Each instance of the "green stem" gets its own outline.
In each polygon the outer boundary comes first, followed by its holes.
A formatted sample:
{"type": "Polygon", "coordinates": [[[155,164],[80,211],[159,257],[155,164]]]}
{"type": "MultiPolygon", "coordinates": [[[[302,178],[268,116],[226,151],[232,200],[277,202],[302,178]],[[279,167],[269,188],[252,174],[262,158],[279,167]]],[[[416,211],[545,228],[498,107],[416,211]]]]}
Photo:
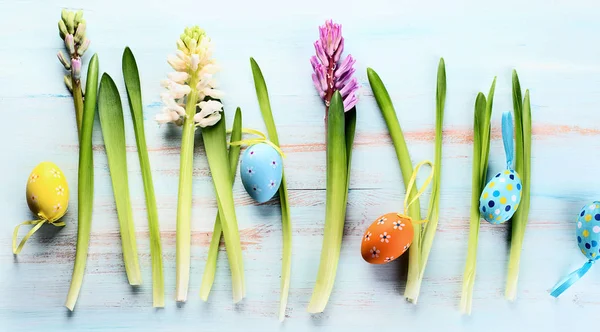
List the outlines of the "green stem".
{"type": "Polygon", "coordinates": [[[181,302],[185,302],[187,298],[190,270],[191,248],[191,222],[193,159],[195,126],[194,118],[198,96],[198,92],[195,87],[196,87],[198,80],[195,74],[190,79],[189,85],[191,88],[191,93],[187,96],[186,109],[186,116],[183,124],[180,163],[180,171],[178,197],[176,231],[176,301],[181,302]]]}
{"type": "Polygon", "coordinates": [[[73,96],[75,111],[77,128],[79,137],[81,134],[84,103],[81,84],[81,81],[71,76],[72,81],[73,91],[73,96]]]}
{"type": "Polygon", "coordinates": [[[98,58],[96,54],[90,59],[87,76],[87,97],[85,102],[84,111],[83,124],[80,143],[78,172],[78,214],[77,237],[76,252],[72,278],[65,305],[69,310],[73,311],[79,295],[83,280],[85,270],[88,251],[91,228],[94,188],[92,137],[94,117],[95,117],[98,82],[98,58]]]}

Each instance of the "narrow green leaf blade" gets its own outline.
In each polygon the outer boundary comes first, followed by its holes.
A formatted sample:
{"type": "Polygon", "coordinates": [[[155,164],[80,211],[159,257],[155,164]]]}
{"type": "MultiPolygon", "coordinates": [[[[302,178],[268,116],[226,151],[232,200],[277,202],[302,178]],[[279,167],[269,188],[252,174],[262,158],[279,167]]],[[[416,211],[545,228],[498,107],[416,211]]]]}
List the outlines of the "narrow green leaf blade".
{"type": "Polygon", "coordinates": [[[328,114],[327,145],[327,160],[326,217],[320,263],[316,282],[308,309],[309,313],[319,313],[324,311],[332,291],[338,265],[345,219],[346,202],[347,168],[345,128],[345,118],[341,94],[336,91],[332,98],[328,114]]]}
{"type": "Polygon", "coordinates": [[[485,112],[481,113],[481,119],[480,123],[483,127],[481,129],[481,136],[482,140],[485,144],[482,145],[480,169],[481,186],[480,193],[486,184],[487,176],[487,172],[489,160],[489,155],[491,136],[491,118],[494,94],[495,94],[496,77],[494,77],[486,102],[485,107],[485,112]]]}
{"type": "MultiPolygon", "coordinates": [[[[460,306],[462,313],[470,314],[472,306],[472,295],[476,272],[476,262],[477,256],[478,236],[480,225],[479,200],[482,188],[485,184],[485,179],[481,176],[482,159],[488,158],[482,154],[487,152],[485,147],[489,146],[489,135],[486,136],[485,132],[489,125],[490,118],[487,114],[486,108],[487,104],[486,99],[483,93],[478,93],[476,101],[474,115],[474,131],[473,154],[472,185],[472,191],[469,234],[467,258],[464,271],[462,293],[460,306]]],[[[483,167],[487,168],[487,164],[483,167]]]]}
{"type": "MultiPolygon", "coordinates": [[[[446,78],[445,63],[443,58],[441,58],[438,66],[436,90],[436,104],[435,147],[432,189],[428,210],[430,214],[427,218],[428,221],[423,232],[423,239],[421,245],[421,257],[419,276],[419,283],[416,294],[419,295],[420,289],[428,259],[432,246],[439,219],[439,215],[441,177],[442,157],[443,135],[443,123],[446,93],[446,78]]],[[[413,299],[413,303],[417,303],[418,297],[413,299]]]]}
{"type": "MultiPolygon", "coordinates": [[[[522,130],[521,135],[517,134],[516,147],[521,147],[521,159],[516,160],[517,165],[520,165],[521,173],[517,170],[522,182],[522,195],[520,205],[512,219],[512,232],[507,281],[505,295],[508,300],[515,301],[517,294],[518,277],[520,268],[520,260],[523,242],[530,209],[531,152],[532,136],[531,108],[530,101],[529,90],[526,90],[522,111],[519,118],[515,117],[515,123],[518,130],[522,130]]],[[[518,98],[518,93],[513,94],[518,98]]]]}
{"type": "MultiPolygon", "coordinates": [[[[222,231],[221,221],[219,212],[217,213],[213,233],[210,244],[205,269],[203,274],[201,287],[200,290],[200,296],[203,301],[207,301],[215,278],[216,268],[218,253],[222,231]]],[[[233,185],[240,155],[241,146],[237,145],[230,145],[228,155],[231,179],[233,185]]],[[[242,136],[242,116],[241,109],[238,107],[235,114],[230,141],[233,142],[240,141],[242,136]]]]}
{"type": "MultiPolygon", "coordinates": [[[[374,95],[385,121],[394,146],[399,163],[406,191],[408,192],[408,185],[413,172],[413,167],[408,148],[393,105],[388,92],[378,74],[372,68],[367,68],[367,75],[374,95]]],[[[413,242],[409,251],[409,268],[406,287],[404,295],[409,300],[417,298],[418,294],[419,267],[420,257],[421,227],[415,227],[414,230],[413,242]]],[[[420,207],[420,203],[418,199],[409,207],[408,215],[414,220],[421,220],[420,207]]],[[[413,187],[409,194],[409,199],[412,199],[417,192],[416,187],[413,187]]]]}
{"type": "Polygon", "coordinates": [[[244,276],[241,246],[232,190],[232,184],[227,153],[226,131],[224,114],[222,118],[218,123],[213,126],[204,128],[202,134],[207,157],[217,197],[218,209],[221,221],[232,278],[232,283],[233,301],[237,304],[245,295],[244,276]]]}
{"type": "Polygon", "coordinates": [[[126,46],[122,59],[122,69],[128,97],[130,109],[133,121],[140,164],[144,186],[149,228],[151,257],[152,263],[153,293],[153,307],[164,307],[164,287],[163,264],[158,214],[155,195],[150,163],[145,136],[143,111],[139,73],[135,58],[130,48],[126,46]]]}
{"type": "Polygon", "coordinates": [[[78,231],[74,267],[70,286],[65,306],[73,312],[82,285],[88,253],[92,216],[94,189],[93,155],[92,146],[92,138],[93,126],[96,108],[98,84],[98,57],[95,53],[89,63],[87,75],[86,96],[84,107],[81,133],[80,138],[79,164],[78,171],[78,231]]]}
{"type": "Polygon", "coordinates": [[[98,111],[103,135],[116,205],[120,228],[124,262],[128,280],[131,285],[140,285],[142,281],[138,258],[135,234],[128,182],[123,111],[119,94],[116,85],[110,76],[105,73],[102,77],[98,97],[98,111]]]}
{"type": "MultiPolygon", "coordinates": [[[[282,219],[282,228],[283,244],[282,263],[279,316],[279,320],[283,321],[285,317],[285,311],[287,306],[291,275],[292,233],[291,217],[288,198],[287,185],[284,170],[279,191],[282,219]]],[[[256,93],[263,119],[267,128],[269,139],[279,147],[279,141],[277,131],[271,109],[266,83],[259,66],[253,58],[250,58],[256,93]]]]}

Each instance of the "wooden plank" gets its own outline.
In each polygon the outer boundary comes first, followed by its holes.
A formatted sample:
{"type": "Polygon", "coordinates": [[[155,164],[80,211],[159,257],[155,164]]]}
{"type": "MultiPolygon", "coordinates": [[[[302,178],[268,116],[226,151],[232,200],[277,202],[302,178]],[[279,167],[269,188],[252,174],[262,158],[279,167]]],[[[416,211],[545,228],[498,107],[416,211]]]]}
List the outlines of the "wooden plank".
{"type": "Polygon", "coordinates": [[[8,331],[97,331],[123,329],[134,331],[217,331],[322,330],[541,331],[587,328],[600,307],[600,272],[594,269],[557,301],[547,294],[556,281],[584,263],[575,240],[575,218],[581,206],[597,198],[600,120],[596,105],[600,97],[597,32],[600,3],[590,0],[560,2],[510,0],[498,2],[472,0],[411,2],[386,0],[333,2],[311,0],[291,2],[225,0],[207,3],[188,0],[160,2],[106,0],[102,2],[0,0],[0,97],[2,148],[0,200],[4,217],[0,227],[0,324],[8,331]],[[236,182],[234,190],[246,267],[247,297],[240,305],[231,304],[230,279],[224,248],[220,252],[216,281],[208,304],[197,297],[216,209],[215,197],[202,145],[197,147],[194,162],[193,243],[189,302],[182,306],[175,305],[175,225],[180,138],[179,129],[156,125],[153,118],[161,109],[159,83],[169,70],[166,60],[185,24],[201,24],[216,43],[216,56],[223,69],[219,76],[230,123],[235,106],[242,106],[245,127],[265,130],[258,110],[248,58],[252,55],[263,68],[284,152],[294,233],[291,289],[286,322],[277,322],[281,252],[281,227],[277,200],[257,206],[236,182]],[[94,127],[95,203],[88,266],[76,312],[70,315],[63,306],[71,276],[76,236],[77,137],[71,99],[62,82],[63,71],[54,54],[63,47],[55,27],[62,8],[84,8],[92,45],[89,53],[99,52],[100,68],[113,76],[127,105],[124,86],[120,73],[122,49],[127,45],[134,50],[141,73],[147,136],[157,196],[164,247],[167,308],[160,310],[151,309],[150,258],[143,188],[129,111],[125,114],[130,184],[144,284],[135,290],[126,284],[112,190],[99,125],[94,127]],[[508,251],[509,225],[482,225],[472,318],[461,317],[458,307],[467,241],[472,144],[472,113],[476,92],[487,90],[494,76],[498,76],[489,172],[503,168],[504,158],[499,129],[501,111],[511,109],[510,78],[512,68],[518,68],[522,86],[531,89],[533,124],[532,206],[522,257],[518,299],[514,305],[503,300],[508,251]],[[366,78],[366,66],[377,70],[390,91],[414,161],[433,158],[435,72],[440,55],[446,59],[448,78],[440,223],[417,307],[403,301],[407,259],[384,266],[368,266],[359,255],[359,242],[364,228],[380,214],[400,210],[404,194],[395,153],[366,78]],[[335,288],[325,314],[312,316],[305,312],[317,272],[325,207],[325,160],[323,106],[312,86],[308,59],[326,14],[343,24],[347,51],[357,58],[357,77],[362,85],[345,236],[335,288]],[[18,258],[9,251],[13,225],[30,217],[24,197],[25,181],[33,166],[48,159],[62,167],[71,187],[71,204],[64,229],[45,227],[32,238],[18,258]]]}

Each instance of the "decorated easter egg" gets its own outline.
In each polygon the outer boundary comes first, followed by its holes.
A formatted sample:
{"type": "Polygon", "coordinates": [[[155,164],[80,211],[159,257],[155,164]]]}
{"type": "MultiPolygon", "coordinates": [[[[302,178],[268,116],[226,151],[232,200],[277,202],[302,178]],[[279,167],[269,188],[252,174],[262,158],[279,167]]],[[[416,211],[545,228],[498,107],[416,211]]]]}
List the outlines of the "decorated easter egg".
{"type": "Polygon", "coordinates": [[[245,189],[251,197],[260,203],[270,200],[276,193],[281,183],[282,177],[282,160],[281,156],[275,148],[268,144],[264,143],[258,143],[247,148],[242,155],[240,167],[241,180],[245,189]]]}
{"type": "Polygon", "coordinates": [[[578,245],[582,253],[589,259],[596,260],[600,255],[600,201],[595,201],[583,207],[577,219],[576,232],[578,245]]]}
{"type": "Polygon", "coordinates": [[[522,184],[519,176],[513,169],[507,169],[495,175],[492,179],[485,187],[481,195],[479,208],[482,216],[487,221],[493,224],[497,224],[502,223],[510,219],[518,208],[521,199],[522,191],[522,184]]]}
{"type": "Polygon", "coordinates": [[[65,176],[58,166],[51,162],[42,162],[33,169],[28,179],[26,189],[26,197],[29,208],[38,218],[53,222],[62,217],[67,212],[69,197],[69,188],[65,176]]]}
{"type": "Polygon", "coordinates": [[[407,251],[412,242],[414,232],[412,222],[410,219],[397,213],[389,213],[380,217],[371,224],[362,237],[361,252],[363,259],[369,263],[374,264],[385,264],[394,260],[407,251]]]}

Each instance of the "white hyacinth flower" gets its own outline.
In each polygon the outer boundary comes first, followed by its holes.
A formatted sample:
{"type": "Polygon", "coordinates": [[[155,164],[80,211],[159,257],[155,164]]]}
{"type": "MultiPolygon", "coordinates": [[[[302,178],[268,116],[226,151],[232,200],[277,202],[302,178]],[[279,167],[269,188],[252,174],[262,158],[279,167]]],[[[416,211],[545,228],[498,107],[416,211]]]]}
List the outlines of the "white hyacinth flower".
{"type": "Polygon", "coordinates": [[[220,119],[223,106],[220,102],[212,99],[220,99],[224,95],[220,90],[216,89],[217,83],[213,76],[220,70],[212,56],[213,48],[211,40],[201,29],[194,27],[186,30],[177,42],[177,50],[175,54],[168,56],[167,61],[175,71],[168,74],[166,79],[160,84],[168,90],[160,95],[165,107],[162,113],[155,116],[158,123],[174,123],[180,125],[184,124],[187,117],[194,120],[196,126],[205,127],[215,125],[220,119]],[[194,114],[186,114],[186,104],[198,106],[187,108],[194,114]]]}

